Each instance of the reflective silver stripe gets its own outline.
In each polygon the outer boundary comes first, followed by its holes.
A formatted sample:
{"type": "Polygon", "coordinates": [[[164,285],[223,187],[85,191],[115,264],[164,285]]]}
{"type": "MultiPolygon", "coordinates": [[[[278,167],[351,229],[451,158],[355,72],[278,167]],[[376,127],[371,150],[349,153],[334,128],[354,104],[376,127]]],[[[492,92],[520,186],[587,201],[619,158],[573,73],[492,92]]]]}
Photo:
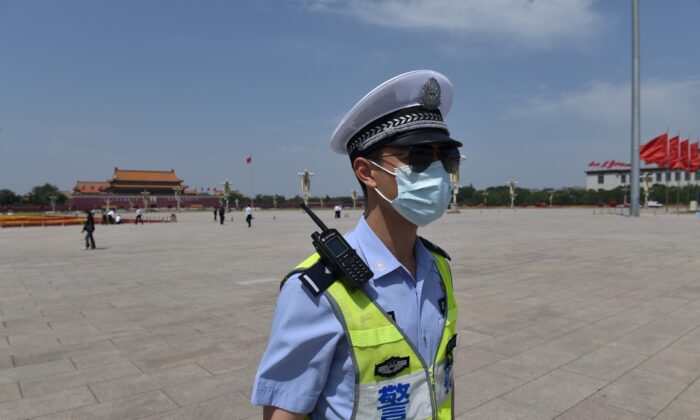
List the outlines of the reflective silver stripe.
{"type": "Polygon", "coordinates": [[[319,289],[312,279],[307,275],[306,274],[302,274],[301,277],[302,277],[307,281],[309,285],[313,287],[314,291],[317,293],[319,293],[319,289]]]}
{"type": "Polygon", "coordinates": [[[347,324],[339,305],[329,290],[325,290],[324,295],[329,301],[336,317],[341,324],[344,330],[353,367],[354,373],[354,389],[355,397],[353,403],[353,410],[350,418],[354,420],[357,416],[359,399],[358,396],[360,392],[359,388],[360,376],[359,366],[357,362],[347,324]]]}
{"type": "Polygon", "coordinates": [[[388,415],[389,410],[395,410],[399,412],[405,408],[406,419],[425,419],[432,418],[433,414],[431,402],[431,392],[424,371],[418,371],[411,374],[397,377],[371,384],[360,384],[359,389],[356,418],[359,419],[381,420],[383,412],[388,415]],[[393,407],[382,410],[379,409],[382,405],[379,400],[381,390],[390,385],[396,386],[398,384],[409,384],[408,392],[409,400],[406,405],[398,404],[393,407]]]}
{"type": "Polygon", "coordinates": [[[434,371],[435,390],[438,406],[441,406],[450,396],[452,389],[453,365],[449,372],[446,372],[446,364],[444,361],[435,366],[434,371]]]}

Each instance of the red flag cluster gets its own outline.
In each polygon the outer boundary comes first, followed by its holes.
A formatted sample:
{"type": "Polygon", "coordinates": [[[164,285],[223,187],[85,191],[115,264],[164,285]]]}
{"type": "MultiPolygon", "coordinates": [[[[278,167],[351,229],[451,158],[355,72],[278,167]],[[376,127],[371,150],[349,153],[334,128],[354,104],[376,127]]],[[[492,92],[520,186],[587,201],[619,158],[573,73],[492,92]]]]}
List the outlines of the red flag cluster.
{"type": "Polygon", "coordinates": [[[700,168],[700,147],[698,143],[690,143],[689,139],[681,141],[679,135],[669,139],[668,134],[663,134],[651,140],[645,144],[640,148],[640,159],[649,164],[657,164],[659,167],[669,169],[679,169],[691,172],[697,172],[700,168]]]}
{"type": "Polygon", "coordinates": [[[620,162],[618,162],[614,160],[609,160],[611,161],[600,162],[592,161],[587,165],[590,167],[608,168],[609,169],[617,167],[622,168],[630,168],[631,164],[620,162]]]}

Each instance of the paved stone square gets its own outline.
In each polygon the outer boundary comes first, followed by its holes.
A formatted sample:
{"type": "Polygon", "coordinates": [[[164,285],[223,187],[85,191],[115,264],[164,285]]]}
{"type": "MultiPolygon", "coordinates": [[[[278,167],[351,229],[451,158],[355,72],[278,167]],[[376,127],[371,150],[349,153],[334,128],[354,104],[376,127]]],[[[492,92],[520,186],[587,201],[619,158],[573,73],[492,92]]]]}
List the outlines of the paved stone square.
{"type": "MultiPolygon", "coordinates": [[[[312,251],[309,235],[316,227],[302,211],[258,212],[250,230],[239,211],[224,227],[214,222],[212,213],[182,213],[177,224],[97,226],[95,251],[85,251],[80,226],[0,230],[0,419],[232,419],[259,418],[261,410],[249,404],[253,376],[266,342],[281,277],[312,251]]],[[[646,214],[639,219],[595,214],[589,209],[472,210],[447,215],[421,233],[450,252],[460,313],[456,369],[456,414],[459,419],[700,419],[700,217],[646,214]]],[[[360,214],[357,210],[336,222],[329,210],[321,213],[328,224],[344,231],[352,228],[360,214]]]]}

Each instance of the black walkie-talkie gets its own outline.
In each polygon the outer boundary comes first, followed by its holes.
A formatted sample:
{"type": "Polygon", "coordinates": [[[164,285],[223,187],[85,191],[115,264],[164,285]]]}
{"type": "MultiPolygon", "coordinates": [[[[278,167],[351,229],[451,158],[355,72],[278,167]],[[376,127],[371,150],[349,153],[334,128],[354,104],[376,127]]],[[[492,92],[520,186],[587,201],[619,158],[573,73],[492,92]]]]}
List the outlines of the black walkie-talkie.
{"type": "Polygon", "coordinates": [[[341,280],[345,281],[347,285],[354,288],[358,287],[373,277],[373,273],[363,260],[358,256],[356,252],[336,229],[330,229],[312,212],[310,208],[303,203],[299,204],[309,215],[316,224],[322,229],[321,233],[315,231],[311,236],[315,248],[323,260],[335,274],[341,277],[341,280]]]}

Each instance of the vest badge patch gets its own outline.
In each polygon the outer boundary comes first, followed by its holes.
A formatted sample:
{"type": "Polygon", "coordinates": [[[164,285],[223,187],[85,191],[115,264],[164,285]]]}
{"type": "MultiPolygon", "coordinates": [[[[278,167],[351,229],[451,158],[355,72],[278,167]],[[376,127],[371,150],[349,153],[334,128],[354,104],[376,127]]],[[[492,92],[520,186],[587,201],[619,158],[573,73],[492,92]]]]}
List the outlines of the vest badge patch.
{"type": "Polygon", "coordinates": [[[409,356],[403,357],[393,356],[385,361],[379,364],[375,365],[375,376],[390,377],[394,376],[403,370],[410,366],[410,360],[409,356]]]}
{"type": "Polygon", "coordinates": [[[457,334],[454,334],[448,342],[446,346],[446,362],[448,367],[451,367],[453,363],[454,357],[453,353],[457,343],[456,344],[457,338],[457,334]]]}

